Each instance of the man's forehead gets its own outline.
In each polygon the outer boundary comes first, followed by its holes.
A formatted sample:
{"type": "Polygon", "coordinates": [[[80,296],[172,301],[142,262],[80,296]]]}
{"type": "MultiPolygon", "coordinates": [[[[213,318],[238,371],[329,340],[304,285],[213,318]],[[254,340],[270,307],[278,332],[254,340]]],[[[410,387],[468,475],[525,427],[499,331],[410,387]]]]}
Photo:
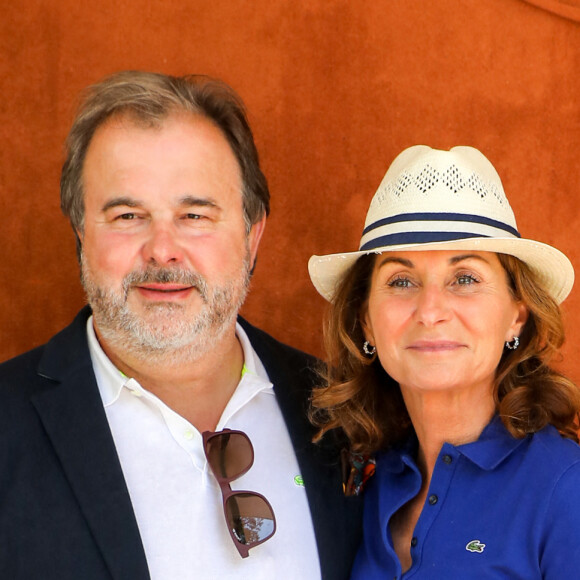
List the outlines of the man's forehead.
{"type": "Polygon", "coordinates": [[[134,130],[138,133],[153,134],[158,133],[160,138],[165,129],[169,129],[177,127],[187,127],[187,132],[199,133],[200,136],[205,136],[215,142],[216,137],[221,146],[227,148],[227,153],[235,162],[241,177],[242,173],[242,166],[238,157],[226,135],[223,131],[213,120],[198,112],[175,109],[163,115],[156,116],[140,114],[131,110],[117,112],[106,119],[96,128],[88,145],[85,157],[85,161],[91,150],[95,148],[95,142],[99,142],[100,147],[106,151],[115,146],[107,138],[107,134],[113,134],[118,131],[125,134],[130,133],[134,130]]]}
{"type": "Polygon", "coordinates": [[[192,127],[198,125],[200,129],[211,127],[219,132],[227,142],[227,136],[216,123],[201,112],[174,108],[164,112],[151,112],[135,110],[131,108],[123,109],[117,111],[103,120],[95,129],[92,140],[96,134],[110,128],[121,128],[127,130],[135,129],[148,131],[148,130],[160,132],[165,128],[174,124],[183,124],[192,127]]]}
{"type": "Polygon", "coordinates": [[[121,205],[133,207],[150,205],[155,199],[170,203],[173,207],[202,206],[216,209],[223,206],[229,196],[226,192],[235,190],[239,197],[240,210],[243,205],[243,183],[240,165],[227,140],[213,122],[199,115],[186,112],[175,112],[153,125],[136,122],[135,117],[127,114],[114,116],[103,123],[94,136],[86,156],[83,171],[85,202],[90,191],[99,191],[97,204],[101,212],[121,205]],[[156,190],[156,196],[143,193],[156,190]],[[159,141],[154,135],[159,132],[159,141]]]}

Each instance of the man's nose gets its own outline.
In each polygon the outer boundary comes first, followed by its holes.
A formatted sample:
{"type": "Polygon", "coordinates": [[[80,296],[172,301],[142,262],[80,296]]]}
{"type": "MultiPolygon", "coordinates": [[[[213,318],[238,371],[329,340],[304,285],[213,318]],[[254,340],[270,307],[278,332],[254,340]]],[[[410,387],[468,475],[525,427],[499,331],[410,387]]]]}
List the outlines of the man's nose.
{"type": "Polygon", "coordinates": [[[152,224],[148,233],[148,237],[143,246],[143,257],[146,263],[154,262],[160,265],[167,264],[173,262],[183,262],[183,251],[176,228],[169,224],[152,224]]]}

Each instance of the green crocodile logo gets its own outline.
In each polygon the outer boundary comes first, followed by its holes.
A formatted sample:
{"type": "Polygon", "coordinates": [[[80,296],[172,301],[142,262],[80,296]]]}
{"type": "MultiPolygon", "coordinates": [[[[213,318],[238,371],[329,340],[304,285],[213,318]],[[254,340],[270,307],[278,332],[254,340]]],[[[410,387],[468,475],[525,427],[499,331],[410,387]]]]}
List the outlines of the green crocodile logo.
{"type": "Polygon", "coordinates": [[[478,553],[482,553],[484,550],[486,545],[482,543],[478,540],[471,540],[466,546],[466,550],[471,552],[478,553]]]}

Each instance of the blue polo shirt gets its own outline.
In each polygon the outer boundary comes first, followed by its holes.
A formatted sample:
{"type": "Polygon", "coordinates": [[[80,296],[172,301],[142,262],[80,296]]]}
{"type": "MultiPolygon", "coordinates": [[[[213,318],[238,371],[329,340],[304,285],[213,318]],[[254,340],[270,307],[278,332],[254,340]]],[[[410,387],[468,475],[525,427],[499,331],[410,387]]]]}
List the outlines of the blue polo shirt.
{"type": "Polygon", "coordinates": [[[485,429],[476,442],[459,446],[444,444],[438,457],[424,507],[415,529],[411,552],[413,564],[403,575],[400,563],[394,551],[388,524],[393,514],[420,491],[421,477],[414,459],[413,443],[407,449],[387,452],[377,458],[376,472],[366,491],[364,518],[364,538],[352,572],[352,579],[470,580],[475,579],[538,579],[571,580],[580,578],[580,446],[564,438],[551,426],[523,439],[515,439],[507,431],[497,416],[485,429]]]}

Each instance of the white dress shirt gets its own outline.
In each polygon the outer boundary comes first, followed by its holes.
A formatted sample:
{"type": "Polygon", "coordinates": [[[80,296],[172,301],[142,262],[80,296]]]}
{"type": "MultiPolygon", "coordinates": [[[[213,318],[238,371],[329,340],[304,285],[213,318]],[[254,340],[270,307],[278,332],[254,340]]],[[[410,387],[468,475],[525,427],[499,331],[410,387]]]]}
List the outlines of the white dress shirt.
{"type": "Polygon", "coordinates": [[[266,372],[241,326],[237,325],[237,336],[243,348],[245,364],[241,379],[215,430],[226,428],[243,430],[252,441],[255,455],[254,465],[246,474],[231,483],[232,489],[256,491],[267,498],[276,513],[277,530],[272,538],[250,550],[250,556],[242,560],[226,528],[220,489],[206,462],[200,431],[131,378],[126,377],[109,360],[98,343],[90,316],[87,326],[88,341],[95,375],[126,481],[145,551],[152,580],[226,579],[320,579],[320,570],[315,538],[308,503],[291,441],[266,372]]]}

